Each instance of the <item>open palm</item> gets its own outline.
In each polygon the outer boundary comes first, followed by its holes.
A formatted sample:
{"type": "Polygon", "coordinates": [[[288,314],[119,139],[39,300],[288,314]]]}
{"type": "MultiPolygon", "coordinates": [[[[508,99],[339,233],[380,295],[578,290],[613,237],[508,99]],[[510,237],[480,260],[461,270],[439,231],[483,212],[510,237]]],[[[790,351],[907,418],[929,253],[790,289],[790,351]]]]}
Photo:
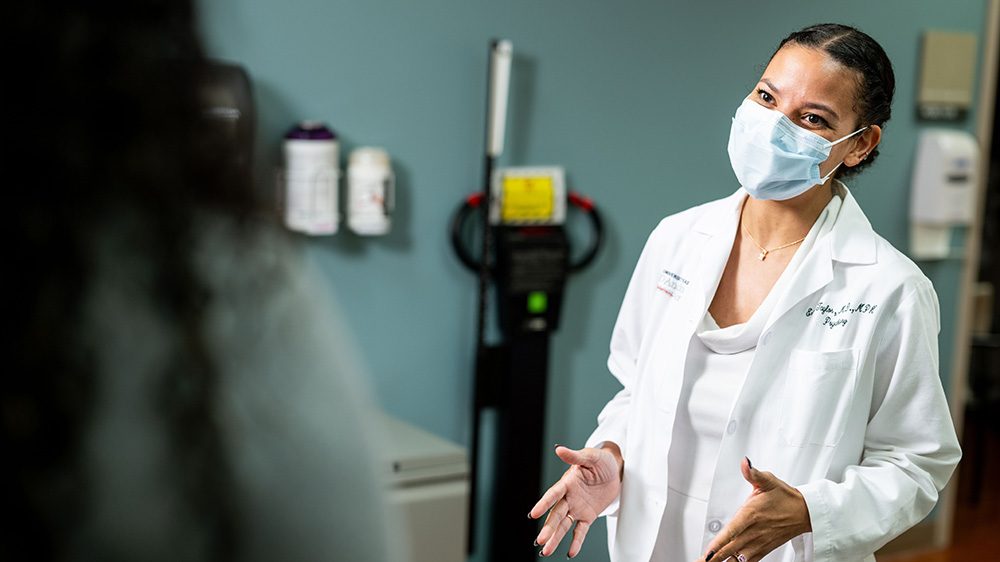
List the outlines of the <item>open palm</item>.
{"type": "Polygon", "coordinates": [[[593,522],[619,495],[621,485],[619,460],[609,450],[602,448],[586,448],[577,450],[556,446],[556,455],[570,466],[559,480],[545,492],[529,513],[529,518],[538,519],[548,510],[548,516],[535,542],[543,547],[540,553],[544,557],[553,553],[570,528],[574,528],[573,537],[567,556],[572,557],[578,553],[593,522]]]}

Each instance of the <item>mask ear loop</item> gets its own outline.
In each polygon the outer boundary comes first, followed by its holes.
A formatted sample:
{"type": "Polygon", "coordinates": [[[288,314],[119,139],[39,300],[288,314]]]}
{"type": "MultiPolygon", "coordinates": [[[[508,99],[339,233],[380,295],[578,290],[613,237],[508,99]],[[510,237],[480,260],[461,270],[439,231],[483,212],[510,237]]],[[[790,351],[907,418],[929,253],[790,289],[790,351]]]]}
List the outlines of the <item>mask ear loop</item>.
{"type": "Polygon", "coordinates": [[[836,171],[844,162],[841,162],[836,165],[827,175],[819,180],[818,185],[822,185],[826,183],[833,175],[836,171]]]}
{"type": "MultiPolygon", "coordinates": [[[[848,135],[845,136],[833,142],[828,145],[831,147],[844,141],[870,128],[870,126],[865,126],[848,135]]],[[[821,178],[819,185],[825,184],[833,175],[836,171],[843,163],[843,161],[841,161],[825,176],[821,178]]],[[[866,153],[862,159],[867,158],[867,153],[866,153]]]]}
{"type": "Polygon", "coordinates": [[[870,128],[870,126],[865,126],[835,141],[830,142],[828,146],[832,147],[870,128]]]}

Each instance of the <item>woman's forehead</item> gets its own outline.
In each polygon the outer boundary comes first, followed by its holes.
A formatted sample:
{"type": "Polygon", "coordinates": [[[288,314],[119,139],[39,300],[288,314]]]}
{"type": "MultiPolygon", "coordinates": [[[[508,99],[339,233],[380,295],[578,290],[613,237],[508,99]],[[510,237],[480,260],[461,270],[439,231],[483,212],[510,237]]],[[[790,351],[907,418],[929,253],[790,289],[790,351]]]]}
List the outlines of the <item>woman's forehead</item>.
{"type": "Polygon", "coordinates": [[[857,72],[842,65],[822,50],[796,45],[786,45],[775,53],[760,79],[779,91],[774,94],[782,105],[794,105],[817,103],[833,107],[842,118],[854,114],[856,89],[858,84],[857,72]]]}

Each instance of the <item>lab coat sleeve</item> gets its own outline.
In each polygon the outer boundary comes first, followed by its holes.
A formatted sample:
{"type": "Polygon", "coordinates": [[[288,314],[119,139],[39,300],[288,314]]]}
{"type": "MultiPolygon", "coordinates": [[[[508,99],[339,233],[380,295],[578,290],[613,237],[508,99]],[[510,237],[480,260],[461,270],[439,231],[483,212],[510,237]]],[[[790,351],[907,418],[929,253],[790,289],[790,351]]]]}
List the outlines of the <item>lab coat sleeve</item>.
{"type": "MultiPolygon", "coordinates": [[[[628,457],[627,427],[632,397],[637,377],[637,363],[650,302],[650,294],[655,288],[655,258],[658,234],[662,227],[654,231],[647,241],[631,278],[612,333],[609,357],[607,363],[610,372],[624,387],[607,403],[598,416],[598,425],[587,441],[586,446],[593,447],[610,440],[619,446],[626,461],[628,457]]],[[[613,514],[617,509],[617,499],[602,515],[613,514]]]]}
{"type": "Polygon", "coordinates": [[[878,345],[875,363],[875,382],[870,416],[860,463],[845,470],[841,481],[820,480],[797,487],[805,498],[811,519],[815,562],[828,562],[862,559],[920,521],[931,511],[960,458],[961,454],[948,406],[938,374],[937,336],[940,328],[938,301],[930,282],[923,282],[902,299],[878,345]]]}

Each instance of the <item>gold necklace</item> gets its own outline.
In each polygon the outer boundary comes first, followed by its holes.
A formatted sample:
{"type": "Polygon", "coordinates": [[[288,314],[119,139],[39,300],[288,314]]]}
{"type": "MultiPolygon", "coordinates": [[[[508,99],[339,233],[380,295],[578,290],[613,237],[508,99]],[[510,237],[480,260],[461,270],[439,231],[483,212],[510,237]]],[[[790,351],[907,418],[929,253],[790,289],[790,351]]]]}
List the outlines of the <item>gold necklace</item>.
{"type": "Polygon", "coordinates": [[[761,261],[765,260],[768,254],[772,252],[796,245],[804,241],[805,237],[795,241],[770,249],[771,250],[765,248],[758,243],[746,227],[744,222],[741,217],[741,226],[744,232],[749,238],[762,252],[757,256],[761,261]]]}

